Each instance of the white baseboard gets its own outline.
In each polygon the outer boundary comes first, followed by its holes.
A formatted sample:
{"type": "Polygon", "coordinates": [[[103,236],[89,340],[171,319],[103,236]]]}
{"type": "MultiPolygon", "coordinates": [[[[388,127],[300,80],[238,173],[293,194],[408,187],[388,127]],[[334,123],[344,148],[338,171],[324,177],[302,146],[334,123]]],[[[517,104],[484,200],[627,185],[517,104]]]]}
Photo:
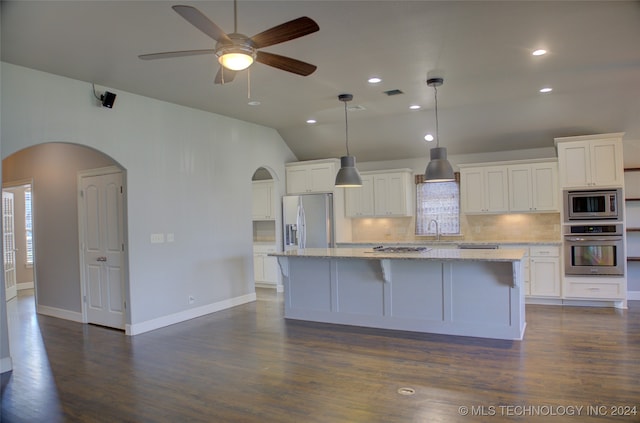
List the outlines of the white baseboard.
{"type": "Polygon", "coordinates": [[[75,312],[71,311],[48,306],[38,305],[37,308],[37,313],[40,314],[72,321],[82,323],[83,321],[81,312],[75,312]]]}
{"type": "Polygon", "coordinates": [[[125,333],[132,336],[168,326],[202,316],[257,300],[255,292],[249,294],[202,306],[154,319],[134,324],[129,324],[125,325],[125,333]]]}
{"type": "Polygon", "coordinates": [[[0,360],[0,374],[3,374],[12,370],[13,370],[12,365],[12,361],[11,357],[6,357],[1,359],[0,360]]]}
{"type": "Polygon", "coordinates": [[[627,291],[627,300],[631,300],[640,301],[640,291],[627,291]]]}
{"type": "Polygon", "coordinates": [[[34,282],[24,282],[22,283],[18,283],[16,284],[17,290],[22,290],[33,289],[34,287],[34,282]]]}

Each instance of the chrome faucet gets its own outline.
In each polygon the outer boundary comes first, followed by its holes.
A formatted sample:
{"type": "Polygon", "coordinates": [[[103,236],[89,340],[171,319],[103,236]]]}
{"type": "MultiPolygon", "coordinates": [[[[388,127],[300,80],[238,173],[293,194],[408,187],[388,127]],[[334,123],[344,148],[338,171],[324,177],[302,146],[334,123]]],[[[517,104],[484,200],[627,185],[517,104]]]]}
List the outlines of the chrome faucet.
{"type": "Polygon", "coordinates": [[[437,241],[440,241],[440,235],[439,226],[437,220],[433,219],[431,219],[428,224],[427,230],[430,230],[431,224],[431,223],[435,223],[435,227],[436,231],[437,241]]]}

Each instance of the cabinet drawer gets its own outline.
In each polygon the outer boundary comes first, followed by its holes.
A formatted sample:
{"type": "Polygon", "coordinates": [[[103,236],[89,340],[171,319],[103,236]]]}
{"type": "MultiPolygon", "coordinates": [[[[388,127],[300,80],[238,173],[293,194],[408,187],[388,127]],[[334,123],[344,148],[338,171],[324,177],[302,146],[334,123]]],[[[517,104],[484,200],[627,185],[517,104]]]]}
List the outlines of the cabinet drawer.
{"type": "Polygon", "coordinates": [[[560,247],[556,246],[530,246],[530,256],[534,257],[559,257],[560,247]]]}
{"type": "Polygon", "coordinates": [[[595,282],[591,283],[575,282],[567,282],[567,288],[566,297],[604,299],[622,299],[624,296],[622,290],[622,283],[601,283],[595,282]]]}

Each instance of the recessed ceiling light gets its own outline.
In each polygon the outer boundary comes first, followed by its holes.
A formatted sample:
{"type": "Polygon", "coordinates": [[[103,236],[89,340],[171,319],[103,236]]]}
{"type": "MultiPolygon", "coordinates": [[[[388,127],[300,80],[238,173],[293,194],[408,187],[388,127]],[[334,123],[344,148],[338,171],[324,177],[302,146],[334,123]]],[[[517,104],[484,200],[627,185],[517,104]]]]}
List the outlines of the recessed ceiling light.
{"type": "Polygon", "coordinates": [[[372,84],[376,84],[381,82],[382,80],[381,78],[377,77],[372,77],[368,79],[368,83],[372,84]]]}
{"type": "Polygon", "coordinates": [[[408,107],[412,110],[417,110],[421,108],[421,106],[419,105],[412,105],[408,107]]]}
{"type": "Polygon", "coordinates": [[[254,100],[255,101],[250,101],[249,100],[248,105],[253,106],[258,106],[262,103],[260,101],[254,100]]]}
{"type": "Polygon", "coordinates": [[[546,50],[542,49],[538,49],[534,51],[533,50],[532,55],[536,56],[540,56],[546,54],[547,52],[546,50]]]}
{"type": "Polygon", "coordinates": [[[538,91],[541,93],[548,93],[552,91],[553,89],[550,87],[545,87],[541,89],[538,91]]]}
{"type": "Polygon", "coordinates": [[[309,119],[305,121],[307,122],[305,123],[310,124],[314,124],[318,122],[314,119],[309,119]]]}
{"type": "Polygon", "coordinates": [[[433,141],[434,139],[433,135],[431,134],[426,134],[424,137],[425,140],[429,142],[433,141]]]}

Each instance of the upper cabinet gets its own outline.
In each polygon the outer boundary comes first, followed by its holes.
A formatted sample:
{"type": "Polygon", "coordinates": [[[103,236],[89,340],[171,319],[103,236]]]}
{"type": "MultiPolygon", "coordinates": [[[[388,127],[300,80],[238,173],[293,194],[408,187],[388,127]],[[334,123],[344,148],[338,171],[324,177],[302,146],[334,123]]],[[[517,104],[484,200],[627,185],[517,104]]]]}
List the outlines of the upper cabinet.
{"type": "Polygon", "coordinates": [[[508,166],[509,202],[509,212],[559,212],[558,163],[554,161],[552,162],[546,162],[508,166]]]}
{"type": "Polygon", "coordinates": [[[558,163],[553,159],[538,159],[538,160],[498,162],[479,164],[459,164],[461,176],[460,192],[462,211],[467,214],[482,214],[559,212],[558,163]]]}
{"type": "Polygon", "coordinates": [[[339,166],[339,159],[325,159],[323,160],[316,160],[286,164],[286,186],[287,194],[321,193],[334,191],[335,179],[339,166]]]}
{"type": "Polygon", "coordinates": [[[618,187],[623,186],[624,175],[623,170],[623,154],[622,138],[625,133],[613,133],[607,134],[574,137],[554,138],[558,151],[560,184],[561,188],[583,188],[618,187]]]}
{"type": "Polygon", "coordinates": [[[496,166],[466,167],[460,166],[461,181],[460,186],[461,205],[463,212],[468,214],[501,213],[508,212],[508,175],[506,166],[496,166]]]}
{"type": "Polygon", "coordinates": [[[275,220],[276,216],[274,192],[274,182],[271,180],[264,180],[260,181],[253,181],[252,184],[253,197],[252,208],[252,216],[253,220],[275,220]]]}
{"type": "Polygon", "coordinates": [[[413,215],[412,171],[408,169],[367,172],[361,172],[363,186],[359,188],[350,188],[345,190],[346,202],[345,212],[348,217],[404,217],[413,215]]]}

